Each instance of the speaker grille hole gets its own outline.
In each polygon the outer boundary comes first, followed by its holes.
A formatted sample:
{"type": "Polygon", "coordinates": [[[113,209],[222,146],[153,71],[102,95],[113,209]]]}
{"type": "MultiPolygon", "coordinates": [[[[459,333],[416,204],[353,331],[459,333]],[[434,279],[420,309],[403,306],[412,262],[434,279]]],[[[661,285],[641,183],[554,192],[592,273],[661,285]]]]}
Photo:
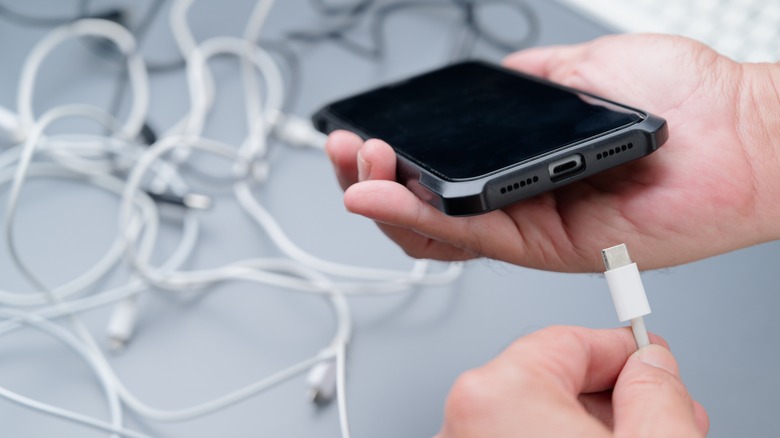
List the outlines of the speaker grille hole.
{"type": "Polygon", "coordinates": [[[539,181],[539,176],[533,176],[508,185],[501,188],[500,191],[501,194],[505,194],[531,185],[539,181]]]}
{"type": "Polygon", "coordinates": [[[601,160],[610,156],[624,152],[633,148],[633,143],[626,143],[628,144],[621,145],[614,148],[597,153],[596,158],[597,160],[601,160]]]}

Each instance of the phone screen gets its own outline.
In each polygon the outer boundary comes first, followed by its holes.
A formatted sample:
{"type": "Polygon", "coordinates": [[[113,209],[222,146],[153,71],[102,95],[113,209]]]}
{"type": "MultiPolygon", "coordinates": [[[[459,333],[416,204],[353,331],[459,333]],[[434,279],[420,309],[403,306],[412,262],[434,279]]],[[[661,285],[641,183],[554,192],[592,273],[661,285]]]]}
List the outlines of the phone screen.
{"type": "Polygon", "coordinates": [[[577,142],[639,122],[644,116],[636,112],[599,99],[566,90],[508,71],[477,62],[470,62],[452,66],[368,92],[333,104],[330,109],[335,115],[371,136],[387,141],[398,153],[445,179],[452,180],[467,180],[481,177],[577,142]]]}

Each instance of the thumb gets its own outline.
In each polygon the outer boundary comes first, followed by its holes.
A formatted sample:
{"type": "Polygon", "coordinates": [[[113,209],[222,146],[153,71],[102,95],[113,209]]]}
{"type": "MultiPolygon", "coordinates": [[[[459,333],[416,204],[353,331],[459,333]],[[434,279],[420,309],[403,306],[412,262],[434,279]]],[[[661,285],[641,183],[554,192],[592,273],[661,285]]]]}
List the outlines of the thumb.
{"type": "Polygon", "coordinates": [[[583,57],[585,52],[584,47],[580,45],[574,46],[554,46],[540,47],[527,49],[513,53],[505,57],[502,62],[504,66],[524,72],[533,75],[551,79],[554,71],[565,65],[569,65],[583,57]]]}
{"type": "Polygon", "coordinates": [[[681,436],[686,437],[706,435],[709,425],[706,413],[702,407],[692,399],[680,378],[677,362],[669,350],[658,345],[650,345],[639,350],[629,358],[619,376],[613,391],[613,401],[616,436],[666,437],[681,436]]]}

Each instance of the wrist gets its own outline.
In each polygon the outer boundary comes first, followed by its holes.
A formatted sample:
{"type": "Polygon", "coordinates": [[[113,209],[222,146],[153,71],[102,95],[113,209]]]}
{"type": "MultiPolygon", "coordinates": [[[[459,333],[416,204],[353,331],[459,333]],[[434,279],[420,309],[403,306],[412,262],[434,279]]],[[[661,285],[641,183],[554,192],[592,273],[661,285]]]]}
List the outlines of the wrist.
{"type": "Polygon", "coordinates": [[[776,64],[742,64],[743,72],[735,123],[743,147],[751,162],[755,192],[756,212],[758,216],[755,230],[760,234],[756,237],[760,242],[780,239],[780,174],[780,63],[776,64]]]}

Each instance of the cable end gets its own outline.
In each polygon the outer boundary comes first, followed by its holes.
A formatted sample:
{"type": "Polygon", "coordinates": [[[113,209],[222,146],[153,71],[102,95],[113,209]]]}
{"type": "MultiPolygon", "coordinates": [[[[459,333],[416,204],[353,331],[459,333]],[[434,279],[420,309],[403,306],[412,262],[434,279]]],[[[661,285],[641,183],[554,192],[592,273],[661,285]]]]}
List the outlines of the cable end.
{"type": "Polygon", "coordinates": [[[615,269],[632,264],[633,263],[627,250],[627,246],[623,243],[603,250],[601,252],[604,264],[607,271],[615,269]]]}
{"type": "Polygon", "coordinates": [[[210,196],[199,194],[193,193],[189,193],[184,195],[182,200],[184,205],[188,208],[192,209],[203,210],[207,210],[211,208],[212,204],[212,200],[210,196]]]}
{"type": "Polygon", "coordinates": [[[137,297],[131,296],[117,303],[111,316],[108,324],[107,331],[109,346],[112,352],[117,353],[122,351],[130,341],[134,332],[137,320],[138,308],[137,297]]]}
{"type": "Polygon", "coordinates": [[[621,244],[602,250],[602,257],[606,270],[605,275],[618,318],[622,322],[631,321],[632,329],[638,349],[649,344],[649,337],[642,317],[652,312],[651,311],[637,265],[632,261],[625,244],[621,244]]]}
{"type": "Polygon", "coordinates": [[[163,203],[198,210],[207,210],[211,208],[212,204],[212,198],[206,195],[195,193],[189,193],[182,196],[169,193],[159,193],[148,189],[146,192],[151,199],[159,203],[163,203]]]}
{"type": "Polygon", "coordinates": [[[307,401],[313,404],[317,405],[321,405],[326,404],[329,400],[329,398],[325,397],[322,392],[315,388],[311,388],[306,392],[306,397],[307,401]]]}
{"type": "Polygon", "coordinates": [[[316,130],[311,121],[292,115],[286,115],[278,113],[274,119],[273,126],[273,133],[276,138],[289,145],[295,147],[318,149],[324,149],[327,139],[326,135],[316,130]]]}
{"type": "Polygon", "coordinates": [[[109,347],[111,351],[117,353],[123,350],[127,344],[127,340],[114,337],[109,338],[109,347]]]}
{"type": "Polygon", "coordinates": [[[307,376],[307,382],[309,387],[306,393],[306,398],[311,402],[320,405],[328,403],[336,394],[336,365],[334,360],[325,360],[314,365],[307,376]]]}

